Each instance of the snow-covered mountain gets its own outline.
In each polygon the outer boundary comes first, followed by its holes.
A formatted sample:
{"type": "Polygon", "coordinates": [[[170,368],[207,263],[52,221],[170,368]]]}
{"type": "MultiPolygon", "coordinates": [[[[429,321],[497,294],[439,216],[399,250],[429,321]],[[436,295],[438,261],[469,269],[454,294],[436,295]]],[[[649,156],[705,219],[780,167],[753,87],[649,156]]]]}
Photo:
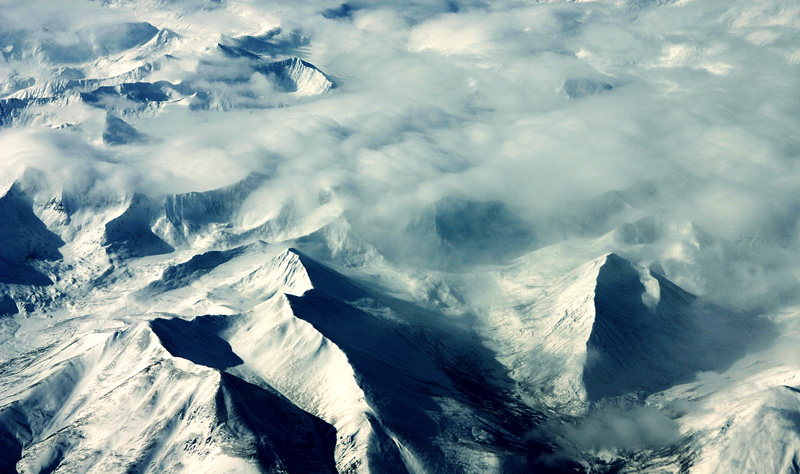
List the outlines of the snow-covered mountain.
{"type": "MultiPolygon", "coordinates": [[[[209,472],[486,472],[571,471],[602,465],[570,431],[553,424],[579,423],[613,399],[637,406],[678,403],[680,390],[709,390],[707,381],[694,379],[699,371],[739,371],[733,363],[775,338],[773,323],[706,303],[659,275],[613,254],[603,255],[557,277],[542,276],[535,251],[491,273],[501,302],[485,313],[467,314],[454,276],[411,274],[384,259],[342,222],[301,237],[271,244],[251,236],[268,234],[222,223],[236,222],[243,200],[265,177],[253,175],[220,190],[152,198],[139,194],[80,201],[61,190],[53,195],[25,184],[33,176],[43,182],[42,173],[27,172],[3,196],[4,212],[20,230],[6,248],[4,343],[2,419],[5,469],[33,473],[57,467],[61,472],[111,471],[174,472],[196,465],[209,472]],[[351,276],[337,272],[298,248],[339,263],[351,276]]],[[[710,435],[717,426],[710,424],[681,435],[675,427],[674,449],[691,458],[699,448],[687,440],[710,435]]],[[[792,411],[792,374],[782,396],[764,395],[766,402],[792,411]]],[[[731,450],[744,426],[712,444],[720,450],[731,450]]],[[[676,417],[693,427],[695,412],[676,417]]],[[[785,370],[762,362],[765,371],[785,370]]]]}
{"type": "Polygon", "coordinates": [[[331,3],[213,0],[36,0],[0,6],[0,474],[9,473],[622,473],[800,473],[800,251],[797,149],[800,11],[792,1],[366,2],[331,3]]]}

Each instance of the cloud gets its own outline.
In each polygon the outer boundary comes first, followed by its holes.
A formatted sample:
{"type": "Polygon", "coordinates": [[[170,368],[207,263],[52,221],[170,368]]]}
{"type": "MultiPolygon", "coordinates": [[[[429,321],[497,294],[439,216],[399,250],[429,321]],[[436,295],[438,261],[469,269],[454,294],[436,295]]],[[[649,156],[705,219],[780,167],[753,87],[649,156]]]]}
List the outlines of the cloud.
{"type": "Polygon", "coordinates": [[[626,410],[618,408],[606,408],[595,411],[574,425],[568,425],[564,427],[564,437],[581,450],[598,452],[605,451],[630,451],[646,449],[657,449],[662,448],[681,438],[677,422],[649,405],[626,410]]]}
{"type": "MultiPolygon", "coordinates": [[[[747,2],[360,2],[344,9],[339,2],[219,2],[112,2],[73,1],[36,3],[37,15],[26,14],[32,6],[5,7],[1,46],[6,53],[47,41],[73,40],[90,21],[106,25],[146,22],[180,36],[137,57],[134,53],[111,65],[76,64],[88,79],[102,79],[148,62],[156,66],[137,80],[184,82],[204,95],[124,111],[127,124],[155,139],[147,144],[107,150],[100,141],[106,110],[78,105],[47,107],[27,123],[39,127],[36,138],[49,147],[29,164],[72,162],[74,154],[56,143],[78,143],[87,156],[109,156],[137,190],[153,194],[211,188],[237,181],[252,171],[270,171],[263,193],[265,213],[293,200],[301,212],[312,212],[322,194],[331,195],[355,228],[394,260],[435,260],[442,249],[419,229],[440,202],[502,203],[532,235],[527,251],[568,238],[593,238],[649,215],[661,223],[660,231],[648,244],[614,241],[615,251],[661,265],[670,278],[717,301],[748,307],[792,299],[800,254],[797,223],[800,140],[798,130],[797,7],[789,0],[754,6],[747,2]],[[242,59],[225,57],[215,45],[236,37],[269,38],[278,26],[284,36],[305,38],[282,50],[277,38],[268,51],[299,55],[335,79],[339,87],[329,94],[303,98],[284,93],[242,59]],[[634,196],[644,182],[654,190],[646,196],[634,196]],[[625,195],[624,204],[602,196],[625,195]]],[[[46,57],[7,54],[1,76],[9,93],[32,80],[39,84],[53,78],[59,66],[46,57]]],[[[3,168],[7,171],[18,163],[15,148],[5,148],[3,168]]],[[[501,252],[486,250],[491,257],[502,259],[501,252]]],[[[12,142],[22,136],[4,130],[12,142]]]]}

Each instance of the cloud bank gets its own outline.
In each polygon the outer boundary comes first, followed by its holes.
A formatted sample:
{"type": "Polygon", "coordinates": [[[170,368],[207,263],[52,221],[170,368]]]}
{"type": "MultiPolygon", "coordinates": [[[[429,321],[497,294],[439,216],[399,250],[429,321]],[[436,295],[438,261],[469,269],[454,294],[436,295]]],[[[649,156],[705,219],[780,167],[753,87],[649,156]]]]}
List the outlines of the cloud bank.
{"type": "Polygon", "coordinates": [[[786,304],[795,298],[800,257],[797,222],[800,213],[799,124],[800,10],[792,0],[748,1],[446,2],[301,2],[290,5],[267,1],[73,1],[5,2],[0,33],[2,98],[32,99],[0,132],[0,162],[7,182],[27,166],[47,169],[66,178],[98,173],[117,188],[152,194],[211,189],[240,180],[253,170],[270,175],[249,213],[271,213],[290,200],[300,215],[322,205],[335,206],[359,233],[397,263],[445,268],[505,261],[521,253],[569,239],[595,239],[612,231],[610,249],[657,267],[678,283],[713,300],[744,308],[786,304]],[[265,61],[297,56],[317,67],[337,84],[335,91],[305,97],[284,91],[247,56],[232,57],[217,45],[255,51],[265,61]],[[67,76],[83,82],[69,90],[166,81],[164,101],[137,101],[117,90],[99,106],[56,91],[67,76]],[[121,118],[149,141],[113,146],[102,141],[108,114],[121,118]],[[476,243],[474,229],[510,226],[525,242],[476,243]],[[453,209],[460,210],[466,235],[441,236],[436,229],[453,209]],[[499,208],[500,222],[486,211],[499,208]],[[124,32],[113,42],[108,31],[124,32]],[[441,258],[443,245],[454,254],[441,258]]]}

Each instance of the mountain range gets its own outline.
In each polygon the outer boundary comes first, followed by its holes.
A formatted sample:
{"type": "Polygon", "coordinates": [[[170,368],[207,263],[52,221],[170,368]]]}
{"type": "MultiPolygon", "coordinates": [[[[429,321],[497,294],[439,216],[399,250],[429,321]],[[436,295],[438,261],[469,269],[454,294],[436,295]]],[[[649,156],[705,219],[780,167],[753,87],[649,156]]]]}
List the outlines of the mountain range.
{"type": "Polygon", "coordinates": [[[427,1],[287,2],[256,0],[35,0],[0,3],[0,474],[167,473],[800,473],[800,195],[796,183],[800,11],[794,1],[427,1]]]}

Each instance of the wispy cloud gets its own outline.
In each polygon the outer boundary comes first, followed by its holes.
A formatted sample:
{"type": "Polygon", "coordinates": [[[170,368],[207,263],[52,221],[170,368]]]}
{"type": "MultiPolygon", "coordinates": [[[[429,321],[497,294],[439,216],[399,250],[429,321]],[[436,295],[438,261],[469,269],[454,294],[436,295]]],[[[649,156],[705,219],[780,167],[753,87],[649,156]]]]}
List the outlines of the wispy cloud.
{"type": "Polygon", "coordinates": [[[150,105],[123,118],[138,131],[154,138],[149,144],[108,149],[101,140],[106,111],[77,104],[43,109],[38,123],[67,128],[32,132],[4,131],[3,164],[6,170],[18,163],[55,169],[74,162],[75,141],[86,156],[103,156],[146,193],[209,188],[236,181],[254,170],[274,170],[263,195],[316,207],[321,193],[332,196],[356,229],[388,254],[400,260],[441,249],[424,245],[415,225],[443,199],[454,198],[477,203],[502,202],[532,233],[562,216],[564,232],[531,242],[530,249],[573,236],[598,236],[617,224],[654,215],[663,225],[649,245],[618,243],[621,248],[658,264],[674,279],[717,300],[748,307],[791,295],[800,251],[796,227],[800,202],[798,155],[798,13],[793,1],[777,0],[756,5],[744,1],[676,2],[356,2],[344,7],[338,2],[167,2],[74,2],[9,3],[3,10],[1,78],[9,85],[52,80],[60,65],[50,46],[83,47],[90,54],[111,54],[87,21],[104,25],[149,24],[180,36],[173,43],[154,45],[143,58],[121,52],[117,65],[72,64],[88,77],[149,61],[159,65],[140,80],[182,82],[205,95],[179,98],[159,106],[150,105]],[[281,91],[269,77],[254,70],[246,59],[226,57],[216,46],[237,37],[266,38],[280,26],[284,43],[275,39],[269,56],[298,55],[332,77],[339,87],[330,94],[302,98],[281,91]],[[573,210],[596,206],[604,193],[634,189],[644,181],[655,188],[647,199],[626,198],[623,207],[602,210],[613,218],[594,220],[573,210]],[[294,34],[307,40],[289,45],[285,40],[294,34]],[[46,148],[20,159],[20,150],[46,148]],[[688,228],[712,236],[704,241],[688,228]]]}

